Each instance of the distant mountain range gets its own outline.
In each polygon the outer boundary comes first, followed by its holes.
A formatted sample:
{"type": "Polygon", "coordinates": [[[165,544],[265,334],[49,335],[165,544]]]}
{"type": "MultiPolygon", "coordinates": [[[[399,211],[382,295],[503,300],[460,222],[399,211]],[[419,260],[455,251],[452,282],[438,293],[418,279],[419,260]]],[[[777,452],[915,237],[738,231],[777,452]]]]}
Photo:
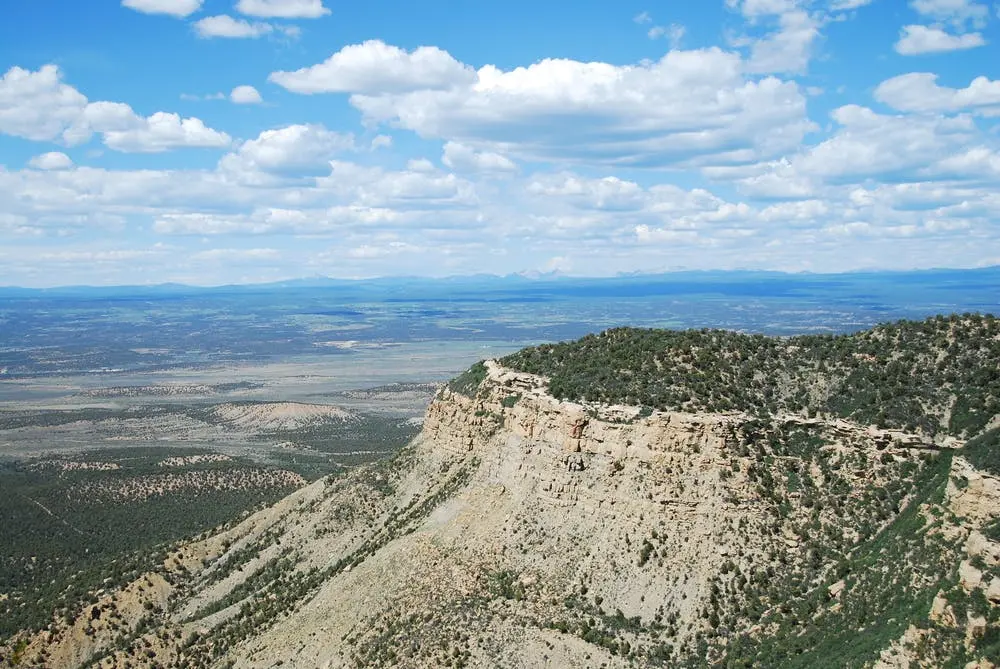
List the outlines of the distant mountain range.
{"type": "Polygon", "coordinates": [[[683,294],[707,293],[731,295],[745,294],[766,296],[819,291],[848,295],[867,293],[878,295],[908,291],[932,291],[947,297],[957,291],[1000,290],[1000,266],[971,269],[939,269],[904,271],[870,271],[833,274],[791,273],[767,271],[687,271],[656,274],[624,274],[612,277],[572,277],[557,273],[493,275],[483,274],[437,278],[400,276],[356,280],[314,277],[261,284],[240,284],[208,287],[171,283],[142,286],[67,286],[48,288],[0,287],[0,298],[37,297],[75,297],[98,298],[249,294],[269,293],[279,291],[334,291],[349,296],[426,298],[481,299],[500,294],[571,297],[596,295],[632,297],[670,293],[683,294]]]}

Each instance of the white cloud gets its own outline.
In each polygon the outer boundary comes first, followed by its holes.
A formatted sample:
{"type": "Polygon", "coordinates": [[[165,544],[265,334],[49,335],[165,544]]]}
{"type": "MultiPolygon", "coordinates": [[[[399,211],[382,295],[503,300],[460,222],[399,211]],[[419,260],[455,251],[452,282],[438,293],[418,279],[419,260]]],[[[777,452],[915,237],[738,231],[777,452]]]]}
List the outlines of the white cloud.
{"type": "Polygon", "coordinates": [[[654,26],[647,31],[647,36],[651,39],[666,38],[670,46],[675,49],[680,47],[681,42],[686,33],[686,29],[683,25],[674,23],[667,26],[654,26]]]}
{"type": "Polygon", "coordinates": [[[328,130],[321,125],[293,125],[277,129],[261,132],[256,139],[243,142],[236,151],[223,157],[219,164],[223,171],[245,178],[255,179],[258,173],[267,173],[290,176],[300,176],[310,174],[328,173],[330,160],[337,154],[352,149],[354,145],[353,137],[328,130]]]}
{"type": "Polygon", "coordinates": [[[133,249],[118,249],[116,250],[86,251],[59,251],[42,253],[40,259],[44,261],[55,261],[59,263],[85,262],[90,263],[105,263],[121,261],[131,261],[146,258],[156,254],[157,251],[133,249]]]}
{"type": "Polygon", "coordinates": [[[88,141],[94,133],[100,133],[108,148],[128,152],[156,152],[184,146],[207,147],[220,147],[228,145],[230,140],[226,134],[209,128],[198,118],[181,119],[177,114],[158,112],[149,117],[138,116],[127,104],[107,101],[89,102],[86,97],[74,88],[62,82],[61,72],[56,65],[47,65],[34,72],[15,67],[8,71],[0,81],[0,133],[38,141],[58,139],[71,146],[88,141]]]}
{"type": "Polygon", "coordinates": [[[71,145],[88,141],[94,133],[102,133],[106,144],[109,132],[121,132],[141,127],[145,120],[136,114],[129,105],[122,103],[101,101],[87,104],[72,125],[63,132],[62,140],[71,145]]]}
{"type": "Polygon", "coordinates": [[[855,9],[871,4],[872,0],[834,0],[831,4],[830,9],[836,11],[847,11],[855,9]]]}
{"type": "Polygon", "coordinates": [[[147,118],[140,118],[138,123],[130,129],[104,132],[104,142],[109,148],[125,152],[154,153],[182,147],[223,148],[231,144],[231,138],[225,133],[208,128],[199,118],[183,118],[173,113],[158,112],[147,118]]]}
{"type": "MultiPolygon", "coordinates": [[[[204,268],[181,274],[188,257],[193,266],[217,268],[222,281],[233,280],[226,267],[261,262],[290,277],[321,268],[336,274],[356,271],[349,259],[365,261],[369,275],[434,270],[437,274],[510,270],[512,257],[519,267],[542,268],[553,255],[553,244],[579,268],[599,267],[606,272],[659,267],[672,248],[697,247],[698,254],[679,261],[692,267],[738,266],[820,270],[867,267],[881,254],[895,267],[940,265],[943,259],[962,257],[961,245],[995,249],[992,221],[1000,214],[1000,198],[990,186],[918,183],[827,188],[822,196],[799,202],[756,203],[727,200],[701,188],[686,189],[667,183],[649,186],[611,175],[594,178],[568,172],[507,179],[479,192],[474,184],[420,161],[396,172],[333,160],[330,176],[293,183],[247,184],[220,171],[112,171],[78,167],[55,172],[32,170],[0,173],[0,229],[21,237],[61,234],[67,226],[91,225],[96,216],[151,220],[153,233],[170,237],[178,250],[137,250],[149,254],[146,275],[161,280],[207,276],[204,268]],[[313,241],[283,243],[280,251],[246,247],[245,235],[283,235],[327,238],[333,246],[323,248],[313,241]],[[199,240],[207,235],[219,240],[206,251],[199,240]]],[[[22,280],[50,268],[65,278],[71,265],[85,267],[88,258],[126,271],[132,249],[121,255],[69,246],[31,254],[32,265],[4,262],[10,276],[22,280]]],[[[970,170],[993,160],[987,153],[966,152],[959,161],[970,170]]]]}
{"type": "Polygon", "coordinates": [[[962,153],[943,158],[936,167],[945,177],[954,178],[962,178],[977,181],[987,181],[1000,182],[1000,153],[997,149],[983,146],[975,146],[962,153]]]}
{"type": "Polygon", "coordinates": [[[348,250],[347,255],[352,258],[366,259],[381,258],[407,253],[421,253],[427,250],[423,247],[400,241],[390,241],[381,245],[365,244],[348,250]]]}
{"type": "Polygon", "coordinates": [[[731,38],[729,42],[738,47],[749,47],[750,55],[747,65],[748,71],[756,73],[804,73],[813,54],[815,44],[820,36],[820,28],[829,18],[822,12],[808,12],[808,3],[800,0],[727,0],[728,7],[739,11],[747,21],[747,27],[756,34],[731,38]],[[760,25],[775,26],[771,31],[760,35],[760,25]]]}
{"type": "Polygon", "coordinates": [[[42,228],[30,225],[28,217],[20,215],[8,214],[0,212],[0,232],[21,236],[40,236],[45,233],[42,228]]]}
{"type": "Polygon", "coordinates": [[[236,104],[259,104],[264,101],[257,89],[249,85],[242,85],[234,88],[230,95],[230,100],[236,104]]]}
{"type": "Polygon", "coordinates": [[[273,260],[279,258],[281,254],[278,250],[271,248],[252,248],[248,249],[234,248],[215,248],[192,254],[191,259],[196,262],[209,262],[213,263],[224,262],[228,263],[237,262],[257,262],[263,260],[273,260]]]}
{"type": "Polygon", "coordinates": [[[906,25],[901,31],[899,40],[895,43],[895,50],[902,55],[918,55],[928,53],[935,53],[969,49],[979,47],[987,44],[979,32],[957,35],[953,35],[938,27],[931,27],[919,25],[906,25]]]}
{"type": "Polygon", "coordinates": [[[219,92],[210,94],[200,95],[184,93],[179,94],[180,99],[187,101],[200,101],[223,100],[227,99],[227,96],[223,93],[219,92]]]}
{"type": "Polygon", "coordinates": [[[402,213],[389,209],[349,205],[332,207],[324,209],[290,209],[270,207],[259,207],[247,214],[173,213],[164,214],[156,218],[153,225],[154,231],[159,234],[176,236],[235,235],[246,235],[301,234],[310,235],[342,233],[352,228],[369,228],[373,226],[395,225],[406,217],[402,213]]]}
{"type": "Polygon", "coordinates": [[[536,175],[526,186],[527,193],[548,198],[563,198],[578,208],[593,209],[604,211],[617,211],[638,210],[649,205],[651,200],[648,193],[635,182],[627,181],[614,177],[591,179],[583,178],[571,173],[554,175],[536,175]]]}
{"type": "Polygon", "coordinates": [[[819,180],[811,176],[797,173],[793,170],[789,170],[791,176],[781,176],[781,169],[756,176],[744,178],[738,182],[740,192],[755,197],[779,199],[783,198],[796,199],[803,199],[816,196],[820,191],[819,180]]]}
{"type": "Polygon", "coordinates": [[[755,19],[766,16],[780,15],[798,10],[799,6],[798,0],[726,0],[726,4],[732,9],[737,9],[745,17],[749,19],[755,19]]]}
{"type": "Polygon", "coordinates": [[[414,131],[423,136],[455,141],[475,148],[535,160],[576,160],[598,163],[649,165],[747,162],[794,148],[814,126],[806,117],[805,99],[797,84],[769,77],[758,80],[746,79],[740,56],[716,48],[690,51],[671,51],[658,61],[623,66],[552,58],[507,72],[487,64],[475,73],[437,49],[422,58],[382,44],[344,49],[325,63],[292,75],[294,82],[284,73],[275,73],[271,79],[300,92],[334,90],[354,93],[350,99],[371,123],[388,123],[414,131]]]}
{"type": "Polygon", "coordinates": [[[867,108],[854,105],[849,105],[836,109],[831,115],[840,126],[834,136],[811,148],[791,162],[801,172],[826,178],[849,178],[857,180],[869,176],[891,176],[895,178],[929,169],[933,162],[962,149],[977,136],[976,126],[970,118],[918,117],[880,115],[867,108]]]}
{"type": "Polygon", "coordinates": [[[988,6],[972,0],[912,0],[911,5],[916,12],[937,21],[951,21],[956,27],[961,28],[967,21],[978,27],[983,27],[989,14],[988,6]]]}
{"type": "Polygon", "coordinates": [[[780,15],[778,30],[763,38],[752,42],[750,59],[748,65],[749,71],[760,73],[775,73],[780,72],[801,73],[806,71],[811,58],[814,45],[820,34],[818,21],[805,10],[786,11],[780,15]]]}
{"type": "Polygon", "coordinates": [[[992,135],[981,132],[971,115],[944,116],[923,112],[917,115],[884,115],[856,105],[848,105],[834,110],[832,117],[838,126],[827,139],[812,147],[803,148],[798,154],[762,165],[735,168],[706,170],[707,177],[734,181],[741,193],[759,198],[802,199],[825,199],[849,196],[850,206],[843,209],[846,216],[853,208],[873,205],[866,195],[875,184],[891,185],[895,194],[906,194],[906,202],[895,201],[872,213],[874,224],[881,217],[888,219],[892,210],[911,207],[914,184],[919,184],[920,197],[927,201],[941,201],[946,192],[964,202],[975,202],[1000,185],[1000,146],[992,135]]]}
{"type": "Polygon", "coordinates": [[[455,142],[447,142],[444,147],[442,161],[444,165],[459,172],[498,173],[507,173],[516,171],[517,167],[511,160],[497,153],[485,151],[476,151],[471,147],[455,142]]]}
{"type": "Polygon", "coordinates": [[[981,109],[984,113],[993,114],[1000,112],[1000,80],[991,80],[982,76],[973,79],[969,86],[961,89],[940,86],[937,84],[938,74],[917,72],[905,74],[883,81],[876,89],[874,93],[877,100],[901,111],[927,112],[934,111],[956,111],[964,109],[981,109]]]}
{"type": "MultiPolygon", "coordinates": [[[[673,23],[668,26],[658,25],[653,25],[647,29],[647,38],[654,40],[661,38],[666,38],[671,48],[674,49],[680,48],[681,41],[686,33],[686,27],[677,23],[673,23]]],[[[652,23],[652,17],[648,12],[644,11],[634,17],[633,21],[638,24],[643,25],[652,23]]]]}
{"type": "MultiPolygon", "coordinates": [[[[830,270],[980,263],[1000,246],[1000,140],[982,117],[1000,112],[1000,83],[984,77],[962,81],[919,71],[886,80],[875,89],[875,99],[897,111],[882,113],[857,104],[838,107],[816,140],[807,134],[820,129],[807,116],[805,87],[767,71],[806,69],[825,23],[863,4],[854,0],[733,0],[752,36],[737,50],[674,50],[658,60],[628,64],[549,59],[506,69],[487,65],[476,70],[434,46],[409,51],[374,42],[346,47],[321,64],[286,74],[292,90],[344,93],[365,123],[357,138],[316,125],[276,127],[240,143],[199,121],[161,112],[146,118],[122,102],[92,101],[64,81],[55,65],[35,72],[12,68],[0,81],[0,133],[70,145],[96,137],[115,150],[154,151],[181,146],[230,146],[214,168],[110,170],[76,166],[59,152],[34,156],[22,170],[0,165],[0,256],[9,282],[31,277],[124,277],[140,257],[149,280],[294,276],[309,272],[343,274],[505,272],[550,266],[609,273],[676,266],[830,270]],[[97,229],[169,238],[169,250],[87,246],[97,229]],[[407,160],[420,147],[442,146],[441,154],[407,160]],[[379,151],[398,143],[404,153],[379,151]]],[[[962,35],[944,19],[933,28],[962,35]]],[[[257,101],[260,92],[248,87],[246,100],[257,101]]],[[[239,86],[224,97],[237,101],[239,86]]]]}
{"type": "Polygon", "coordinates": [[[216,170],[111,170],[83,167],[54,171],[30,169],[9,171],[0,166],[0,213],[36,217],[59,214],[63,216],[153,215],[188,221],[243,220],[244,212],[259,209],[268,211],[267,224],[272,229],[294,230],[298,222],[307,227],[313,211],[337,211],[337,221],[357,221],[374,224],[381,220],[390,221],[415,211],[433,221],[450,221],[445,210],[463,210],[460,223],[469,223],[468,209],[479,201],[472,182],[435,169],[390,171],[331,160],[324,154],[313,155],[310,162],[290,149],[313,144],[307,140],[287,138],[296,133],[275,131],[229,155],[216,170]],[[235,167],[286,174],[308,172],[326,174],[318,178],[255,180],[231,169],[230,159],[237,161],[235,167]]]}
{"type": "Polygon", "coordinates": [[[816,221],[826,219],[831,214],[831,204],[823,200],[810,199],[806,200],[779,203],[767,206],[758,213],[759,220],[769,223],[779,223],[787,226],[808,227],[814,225],[816,221]]]}
{"type": "Polygon", "coordinates": [[[174,16],[180,18],[186,17],[200,9],[204,0],[122,0],[122,6],[141,12],[151,14],[165,14],[174,16]]]}
{"type": "Polygon", "coordinates": [[[698,232],[691,230],[679,230],[660,228],[653,228],[646,224],[640,224],[634,227],[635,237],[640,243],[647,244],[663,244],[671,246],[681,244],[692,244],[698,242],[700,238],[698,232]]]}
{"type": "Polygon", "coordinates": [[[96,168],[78,167],[71,169],[45,172],[36,170],[6,171],[0,168],[0,200],[8,210],[20,213],[59,212],[74,215],[117,214],[174,207],[230,206],[244,196],[217,175],[196,171],[148,170],[124,170],[114,171],[96,168]],[[30,201],[17,202],[14,195],[32,194],[30,201]]]}
{"type": "Polygon", "coordinates": [[[59,68],[54,65],[45,65],[36,72],[29,71],[16,66],[7,71],[0,80],[0,133],[37,141],[54,139],[81,116],[88,103],[87,98],[72,87],[62,82],[59,68]]]}
{"type": "Polygon", "coordinates": [[[436,171],[416,171],[409,169],[402,171],[388,171],[375,167],[367,167],[342,161],[331,161],[332,171],[330,175],[316,179],[317,187],[335,193],[357,205],[376,208],[467,208],[475,206],[479,202],[474,184],[453,174],[436,171]]]}
{"type": "Polygon", "coordinates": [[[267,18],[318,18],[330,14],[330,10],[324,7],[322,0],[239,0],[236,5],[236,10],[245,15],[267,18]]]}
{"type": "Polygon", "coordinates": [[[425,158],[420,158],[416,159],[412,159],[407,162],[407,170],[413,172],[431,173],[436,171],[437,169],[431,161],[425,158]]]}
{"type": "Polygon", "coordinates": [[[73,161],[65,153],[57,152],[49,152],[33,157],[29,162],[29,166],[37,169],[46,170],[58,170],[67,169],[73,166],[73,161]]]}
{"type": "Polygon", "coordinates": [[[448,53],[436,47],[421,46],[410,52],[372,39],[361,44],[345,46],[322,63],[292,72],[273,72],[269,80],[289,90],[303,94],[338,92],[365,93],[374,94],[450,88],[457,85],[470,83],[475,77],[473,70],[457,61],[448,53]]]}
{"type": "Polygon", "coordinates": [[[240,19],[235,19],[227,15],[218,15],[201,19],[194,24],[194,28],[199,37],[206,38],[218,37],[227,38],[255,38],[272,33],[274,29],[272,25],[262,22],[250,22],[240,19]]]}

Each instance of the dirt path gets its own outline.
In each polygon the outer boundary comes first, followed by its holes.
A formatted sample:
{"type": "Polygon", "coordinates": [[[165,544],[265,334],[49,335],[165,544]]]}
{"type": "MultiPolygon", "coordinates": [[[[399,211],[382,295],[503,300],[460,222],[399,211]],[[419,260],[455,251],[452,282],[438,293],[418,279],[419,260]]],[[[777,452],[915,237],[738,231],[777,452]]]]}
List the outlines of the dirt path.
{"type": "Polygon", "coordinates": [[[40,502],[32,498],[19,493],[18,493],[21,497],[34,504],[40,508],[51,517],[57,520],[78,534],[85,537],[88,535],[69,523],[64,519],[53,512],[40,502]]]}

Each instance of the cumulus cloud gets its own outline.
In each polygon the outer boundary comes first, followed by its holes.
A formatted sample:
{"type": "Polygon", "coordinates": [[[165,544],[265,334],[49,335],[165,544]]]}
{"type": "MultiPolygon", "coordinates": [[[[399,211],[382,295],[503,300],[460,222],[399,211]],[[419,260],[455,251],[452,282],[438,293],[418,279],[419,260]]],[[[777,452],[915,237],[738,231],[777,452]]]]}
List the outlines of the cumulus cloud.
{"type": "Polygon", "coordinates": [[[965,88],[958,89],[937,85],[938,74],[919,72],[905,74],[883,81],[874,92],[876,99],[900,111],[923,112],[947,111],[952,112],[965,109],[979,110],[990,115],[1000,114],[1000,80],[991,80],[983,76],[977,77],[965,88]]]}
{"type": "Polygon", "coordinates": [[[225,156],[220,161],[219,166],[225,172],[245,178],[253,178],[260,173],[294,176],[328,173],[330,161],[336,154],[354,148],[354,140],[352,136],[331,131],[320,125],[299,124],[261,132],[257,138],[242,143],[236,151],[225,156]]]}
{"type": "Polygon", "coordinates": [[[266,18],[318,18],[330,14],[330,10],[324,7],[322,0],[239,0],[236,5],[236,10],[245,15],[266,18]]]}
{"type": "Polygon", "coordinates": [[[485,151],[476,151],[471,147],[455,142],[447,142],[444,147],[442,161],[444,165],[459,172],[500,173],[507,173],[516,171],[517,167],[511,160],[497,153],[485,151]]]}
{"type": "Polygon", "coordinates": [[[60,213],[70,216],[121,214],[174,214],[214,216],[204,212],[227,212],[234,214],[255,207],[286,211],[284,220],[290,220],[294,213],[333,207],[349,207],[338,211],[422,211],[430,217],[446,219],[441,209],[468,209],[479,201],[474,185],[461,177],[432,168],[423,172],[410,169],[392,171],[330,159],[323,151],[308,161],[290,149],[322,141],[321,130],[296,138],[297,129],[262,132],[261,138],[243,144],[239,151],[226,157],[215,170],[109,170],[84,166],[50,172],[34,169],[9,171],[0,166],[0,211],[16,216],[60,213]],[[280,174],[318,173],[324,176],[290,180],[253,180],[231,168],[238,167],[280,174]]]}
{"type": "Polygon", "coordinates": [[[832,180],[845,179],[859,180],[873,176],[888,178],[910,178],[931,173],[934,162],[963,149],[976,139],[978,131],[972,119],[966,116],[950,118],[937,116],[925,117],[912,117],[897,115],[880,115],[868,108],[856,105],[847,105],[833,111],[831,117],[840,126],[833,136],[793,158],[791,164],[796,172],[832,180]]]}
{"type": "Polygon", "coordinates": [[[963,152],[948,156],[940,160],[936,167],[939,173],[945,178],[1000,182],[1000,151],[994,148],[983,146],[975,146],[963,152]]]}
{"type": "Polygon", "coordinates": [[[805,97],[796,83],[775,78],[749,79],[739,55],[716,48],[688,51],[671,51],[658,61],[621,66],[551,58],[506,72],[490,64],[474,71],[438,49],[422,48],[410,53],[378,42],[344,48],[322,64],[293,73],[272,73],[271,80],[297,92],[337,91],[351,93],[350,101],[372,123],[387,123],[414,131],[423,136],[457,142],[482,150],[534,160],[566,160],[638,165],[650,165],[749,162],[794,148],[815,125],[806,117],[805,97]]]}
{"type": "Polygon", "coordinates": [[[532,195],[563,199],[578,208],[593,209],[604,211],[617,211],[638,210],[648,205],[650,201],[648,193],[636,183],[614,177],[607,177],[592,179],[583,178],[571,173],[548,175],[536,175],[526,186],[527,192],[532,195]]]}
{"type": "Polygon", "coordinates": [[[367,167],[343,161],[331,161],[331,174],[315,180],[317,187],[328,191],[361,206],[377,208],[408,208],[463,209],[475,206],[479,201],[474,185],[469,181],[454,174],[431,170],[415,170],[389,171],[376,167],[367,167]]]}
{"type": "Polygon", "coordinates": [[[781,14],[779,21],[779,29],[767,36],[752,42],[750,59],[748,65],[749,71],[761,73],[777,73],[781,72],[798,73],[805,72],[811,59],[815,42],[820,34],[820,23],[806,11],[796,10],[781,14]]]}
{"type": "Polygon", "coordinates": [[[949,33],[937,26],[909,25],[903,27],[894,48],[900,55],[919,55],[929,53],[936,53],[970,49],[982,46],[987,43],[979,32],[957,35],[949,33]]]}
{"type": "Polygon", "coordinates": [[[144,13],[151,14],[164,14],[182,18],[186,17],[200,9],[205,0],[122,0],[122,6],[144,13]]]}
{"type": "Polygon", "coordinates": [[[7,71],[0,80],[0,133],[38,141],[55,139],[79,118],[88,105],[87,98],[74,88],[62,82],[60,69],[54,65],[45,65],[36,72],[29,71],[16,66],[7,71]]]}
{"type": "Polygon", "coordinates": [[[275,27],[268,23],[262,22],[251,22],[240,19],[235,19],[227,15],[218,15],[204,18],[196,22],[193,27],[198,36],[204,38],[220,37],[225,38],[255,38],[270,34],[274,31],[275,27]]]}
{"type": "MultiPolygon", "coordinates": [[[[992,136],[981,131],[970,114],[947,116],[926,112],[917,115],[897,114],[879,114],[868,108],[856,105],[848,105],[837,109],[831,115],[837,126],[830,137],[793,155],[763,164],[738,168],[706,170],[710,178],[733,181],[741,193],[756,198],[777,198],[787,200],[826,200],[849,197],[850,206],[843,209],[846,215],[858,207],[876,207],[866,195],[875,183],[893,187],[895,202],[870,209],[868,215],[874,225],[912,207],[917,186],[924,201],[918,208],[924,210],[951,197],[969,203],[981,201],[993,189],[1000,185],[1000,148],[992,136]]],[[[955,104],[950,100],[938,104],[955,104]]]]}
{"type": "MultiPolygon", "coordinates": [[[[770,72],[806,67],[831,12],[852,10],[867,3],[857,1],[731,0],[754,36],[736,49],[673,50],[657,60],[626,64],[547,59],[520,67],[470,67],[435,46],[404,50],[377,41],[345,47],[320,64],[271,76],[292,91],[342,93],[365,121],[363,139],[313,124],[278,126],[240,143],[196,120],[162,112],[145,118],[123,102],[91,101],[66,83],[55,65],[34,72],[13,67],[0,81],[0,133],[75,145],[95,136],[117,151],[158,151],[181,146],[230,147],[214,168],[110,170],[77,166],[63,153],[38,154],[21,170],[0,166],[0,231],[21,246],[36,237],[78,236],[86,228],[140,229],[170,242],[172,251],[123,249],[119,255],[74,244],[58,251],[33,251],[30,265],[0,254],[10,277],[27,277],[50,268],[84,267],[97,257],[108,272],[135,262],[130,253],[149,253],[150,276],[182,280],[237,266],[240,278],[257,265],[279,272],[356,273],[505,271],[550,266],[592,271],[650,270],[677,263],[705,267],[757,267],[818,270],[981,262],[1000,241],[1000,145],[981,119],[1000,110],[999,83],[984,77],[943,85],[934,73],[916,72],[887,79],[873,96],[894,111],[854,104],[837,108],[816,140],[800,85],[770,72]],[[394,145],[390,132],[403,146],[442,146],[431,159],[371,152],[394,145]],[[188,276],[167,260],[184,255],[188,276]],[[404,167],[375,166],[382,157],[404,167]]],[[[237,87],[223,98],[259,102],[257,89],[237,87]]],[[[962,35],[947,18],[934,28],[962,35]]]]}
{"type": "Polygon", "coordinates": [[[11,68],[0,80],[0,133],[37,141],[59,140],[68,145],[76,145],[87,141],[96,133],[101,134],[105,145],[115,150],[127,152],[157,152],[186,146],[215,148],[227,146],[231,140],[225,133],[209,128],[198,118],[180,118],[177,114],[158,112],[149,117],[138,116],[127,104],[107,101],[89,102],[85,95],[63,82],[59,67],[47,64],[35,72],[16,67],[11,68]]]}
{"type": "Polygon", "coordinates": [[[122,152],[153,153],[184,147],[224,148],[230,145],[232,140],[227,134],[207,127],[199,118],[183,118],[173,113],[158,112],[147,118],[138,118],[134,126],[126,130],[112,130],[104,133],[104,142],[108,147],[122,152]]]}
{"type": "Polygon", "coordinates": [[[242,85],[234,88],[230,95],[230,100],[236,104],[259,104],[264,101],[257,89],[249,85],[242,85]]]}
{"type": "Polygon", "coordinates": [[[805,73],[820,35],[821,25],[830,18],[821,11],[810,11],[809,4],[798,0],[726,0],[729,7],[740,12],[746,20],[746,28],[751,34],[731,38],[731,43],[738,47],[749,48],[748,71],[756,73],[805,73]]]}
{"type": "MultiPolygon", "coordinates": [[[[955,253],[957,240],[977,239],[980,246],[989,246],[991,222],[1000,212],[1000,199],[990,187],[972,181],[962,187],[950,182],[871,185],[868,175],[852,177],[869,185],[826,185],[822,197],[767,203],[727,199],[702,188],[684,188],[668,183],[649,185],[611,175],[591,177],[569,172],[531,174],[498,182],[505,187],[478,190],[475,184],[421,161],[397,171],[332,160],[328,176],[292,183],[255,184],[233,178],[224,170],[113,171],[85,168],[49,171],[0,172],[0,200],[7,209],[0,222],[12,234],[31,237],[63,223],[41,221],[35,212],[43,210],[81,226],[100,212],[116,211],[120,216],[152,218],[152,231],[187,246],[186,238],[216,237],[220,242],[209,249],[221,268],[243,260],[225,249],[249,251],[239,238],[246,235],[304,235],[335,240],[329,249],[300,244],[296,256],[270,258],[266,251],[259,260],[290,263],[287,271],[326,264],[342,270],[335,258],[353,257],[368,262],[376,275],[386,270],[376,260],[417,252],[413,267],[392,264],[393,271],[414,271],[431,260],[439,272],[480,270],[489,264],[485,249],[492,248],[540,268],[552,254],[553,244],[578,267],[600,266],[608,272],[655,267],[672,248],[698,247],[698,266],[755,266],[820,269],[864,267],[878,252],[911,264],[922,240],[933,238],[938,255],[955,253]],[[898,244],[900,239],[915,240],[904,254],[898,244]],[[799,254],[808,245],[809,256],[799,254]]],[[[978,168],[994,159],[985,152],[952,152],[957,167],[978,168]]],[[[83,255],[58,262],[86,262],[83,255]]],[[[35,268],[49,266],[37,257],[35,268]]],[[[188,255],[206,251],[195,246],[188,255]]]]}
{"type": "Polygon", "coordinates": [[[29,162],[29,166],[37,169],[46,170],[56,170],[67,169],[73,166],[73,161],[65,153],[57,152],[49,152],[33,157],[29,162]]]}
{"type": "Polygon", "coordinates": [[[270,80],[289,90],[302,94],[341,92],[378,94],[383,93],[397,93],[409,91],[446,89],[456,85],[470,83],[475,77],[473,70],[454,59],[450,54],[436,47],[419,47],[409,52],[376,39],[359,44],[346,46],[322,63],[290,72],[281,71],[270,74],[270,80]]]}

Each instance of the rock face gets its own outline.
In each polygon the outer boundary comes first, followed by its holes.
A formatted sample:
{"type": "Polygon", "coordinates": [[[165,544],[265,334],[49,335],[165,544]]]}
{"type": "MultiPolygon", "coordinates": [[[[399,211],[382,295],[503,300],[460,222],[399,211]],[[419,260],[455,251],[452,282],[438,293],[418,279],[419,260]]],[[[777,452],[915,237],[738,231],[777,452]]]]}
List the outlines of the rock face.
{"type": "MultiPolygon", "coordinates": [[[[583,405],[557,401],[546,392],[544,379],[491,364],[474,397],[443,389],[428,409],[421,436],[393,462],[310,485],[235,527],[185,547],[163,567],[168,589],[139,632],[118,637],[96,632],[76,655],[50,654],[47,665],[36,653],[48,644],[72,645],[69,630],[32,642],[23,658],[53,667],[154,665],[272,667],[279,661],[295,667],[432,666],[523,667],[673,666],[683,661],[707,664],[754,656],[760,641],[828,615],[831,621],[863,593],[855,574],[837,569],[901,518],[933,504],[917,492],[949,456],[914,435],[893,435],[844,421],[826,422],[792,415],[762,420],[739,414],[648,413],[637,407],[583,405]]],[[[1000,555],[987,536],[954,526],[947,536],[955,546],[969,545],[956,587],[982,590],[989,601],[999,598],[997,581],[977,556],[1000,555]]],[[[994,619],[958,611],[943,594],[922,615],[972,651],[994,619]]],[[[969,485],[949,498],[980,527],[1000,512],[968,490],[990,495],[995,479],[967,470],[969,485]]],[[[898,644],[872,650],[868,661],[908,667],[910,642],[933,634],[899,619],[898,644]]]]}

